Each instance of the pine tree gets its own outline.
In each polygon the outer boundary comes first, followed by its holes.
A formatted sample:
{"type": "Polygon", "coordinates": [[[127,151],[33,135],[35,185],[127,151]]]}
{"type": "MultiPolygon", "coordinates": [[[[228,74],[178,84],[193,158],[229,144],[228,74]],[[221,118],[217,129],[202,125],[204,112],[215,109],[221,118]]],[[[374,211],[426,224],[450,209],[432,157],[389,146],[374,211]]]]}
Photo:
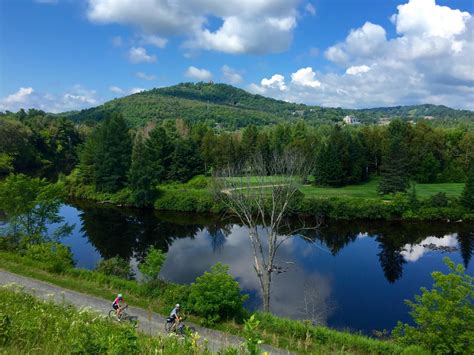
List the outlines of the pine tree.
{"type": "Polygon", "coordinates": [[[95,169],[95,180],[97,189],[101,191],[111,192],[115,192],[124,187],[127,182],[127,176],[130,168],[131,158],[131,153],[132,145],[127,125],[122,115],[114,113],[106,119],[98,131],[96,152],[94,161],[95,169]]]}
{"type": "Polygon", "coordinates": [[[320,150],[317,156],[315,168],[314,173],[315,178],[315,182],[320,185],[338,186],[342,186],[344,183],[344,175],[342,167],[342,163],[336,146],[328,144],[325,144],[320,150]]]}
{"type": "Polygon", "coordinates": [[[384,153],[382,157],[381,178],[378,189],[381,194],[385,194],[406,191],[409,185],[409,160],[407,143],[409,128],[407,124],[400,120],[395,120],[390,123],[388,131],[388,138],[384,153]]]}
{"type": "Polygon", "coordinates": [[[196,143],[190,139],[181,139],[176,141],[174,150],[172,154],[171,165],[168,174],[168,178],[175,181],[186,182],[194,176],[203,172],[203,165],[196,143]]]}
{"type": "Polygon", "coordinates": [[[142,206],[150,206],[156,197],[156,190],[152,182],[152,175],[150,169],[150,165],[147,159],[147,157],[143,135],[141,132],[138,132],[135,137],[132,155],[132,161],[129,176],[129,185],[132,191],[131,197],[134,205],[141,207],[142,206]]]}
{"type": "Polygon", "coordinates": [[[159,126],[151,131],[149,139],[146,141],[145,146],[146,163],[148,167],[152,184],[157,185],[166,180],[168,171],[169,171],[171,164],[171,155],[174,149],[172,141],[165,129],[159,126]]]}

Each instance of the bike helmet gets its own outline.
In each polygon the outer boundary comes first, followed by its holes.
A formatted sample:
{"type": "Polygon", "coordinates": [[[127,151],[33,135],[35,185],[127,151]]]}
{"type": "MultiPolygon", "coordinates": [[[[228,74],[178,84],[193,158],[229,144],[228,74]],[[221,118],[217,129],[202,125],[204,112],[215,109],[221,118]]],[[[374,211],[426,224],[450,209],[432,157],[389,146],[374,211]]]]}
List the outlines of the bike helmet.
{"type": "Polygon", "coordinates": [[[118,294],[118,296],[116,296],[120,299],[123,299],[123,295],[122,294],[118,294]]]}
{"type": "Polygon", "coordinates": [[[180,308],[180,304],[176,304],[175,308],[179,309],[180,308]]]}

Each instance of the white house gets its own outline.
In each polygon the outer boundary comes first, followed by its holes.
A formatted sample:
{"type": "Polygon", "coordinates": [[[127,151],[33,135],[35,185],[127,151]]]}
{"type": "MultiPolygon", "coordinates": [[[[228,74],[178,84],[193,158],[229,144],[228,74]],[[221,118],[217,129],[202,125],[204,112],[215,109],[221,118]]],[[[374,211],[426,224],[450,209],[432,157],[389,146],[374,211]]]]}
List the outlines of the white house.
{"type": "Polygon", "coordinates": [[[360,124],[360,123],[357,118],[353,116],[348,115],[344,117],[343,120],[344,123],[350,125],[356,125],[360,124]]]}

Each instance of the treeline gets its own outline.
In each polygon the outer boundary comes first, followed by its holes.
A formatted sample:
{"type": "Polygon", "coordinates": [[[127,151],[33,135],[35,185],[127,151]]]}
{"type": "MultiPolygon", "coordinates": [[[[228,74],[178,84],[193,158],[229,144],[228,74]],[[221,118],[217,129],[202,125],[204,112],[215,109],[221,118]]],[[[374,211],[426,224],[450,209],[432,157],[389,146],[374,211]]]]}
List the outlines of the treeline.
{"type": "Polygon", "coordinates": [[[474,161],[474,133],[466,130],[433,128],[422,122],[415,125],[396,119],[388,127],[378,126],[349,127],[333,126],[310,127],[303,122],[261,128],[251,125],[238,132],[219,132],[203,124],[189,126],[182,120],[168,120],[160,124],[155,122],[138,129],[129,129],[125,120],[120,114],[112,114],[90,134],[78,150],[79,160],[76,183],[93,186],[98,192],[114,193],[125,188],[129,190],[134,204],[142,206],[151,204],[156,197],[157,187],[162,184],[172,182],[185,182],[199,174],[209,174],[228,165],[243,164],[257,154],[265,161],[270,162],[274,155],[289,151],[304,157],[311,170],[307,180],[319,185],[336,187],[364,182],[372,176],[381,176],[379,191],[384,194],[408,190],[410,181],[421,183],[450,182],[464,182],[474,161]]]}
{"type": "Polygon", "coordinates": [[[44,176],[54,179],[60,173],[68,174],[77,163],[76,147],[82,142],[85,128],[79,130],[71,120],[50,115],[41,110],[31,109],[27,111],[21,110],[16,113],[8,112],[4,113],[0,112],[0,178],[13,172],[39,176],[44,176]]]}

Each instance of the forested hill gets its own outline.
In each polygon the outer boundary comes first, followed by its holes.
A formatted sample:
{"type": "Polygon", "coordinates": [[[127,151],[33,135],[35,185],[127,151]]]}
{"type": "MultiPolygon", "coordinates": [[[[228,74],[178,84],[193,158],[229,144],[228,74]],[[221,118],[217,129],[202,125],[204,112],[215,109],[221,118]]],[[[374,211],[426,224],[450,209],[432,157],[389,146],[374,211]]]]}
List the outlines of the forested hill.
{"type": "Polygon", "coordinates": [[[444,106],[427,105],[409,106],[355,110],[336,108],[327,108],[291,103],[249,93],[241,89],[225,84],[203,83],[183,83],[174,86],[154,89],[110,101],[100,106],[76,112],[64,114],[77,121],[95,121],[102,120],[109,112],[121,112],[129,123],[133,126],[142,125],[151,120],[157,120],[181,118],[190,122],[203,122],[212,126],[218,126],[229,129],[237,129],[251,124],[260,125],[268,125],[303,119],[311,124],[329,123],[341,121],[344,116],[351,115],[356,117],[362,122],[376,122],[383,117],[401,117],[409,119],[417,119],[430,116],[443,122],[474,121],[474,112],[470,111],[452,109],[444,106]]]}

